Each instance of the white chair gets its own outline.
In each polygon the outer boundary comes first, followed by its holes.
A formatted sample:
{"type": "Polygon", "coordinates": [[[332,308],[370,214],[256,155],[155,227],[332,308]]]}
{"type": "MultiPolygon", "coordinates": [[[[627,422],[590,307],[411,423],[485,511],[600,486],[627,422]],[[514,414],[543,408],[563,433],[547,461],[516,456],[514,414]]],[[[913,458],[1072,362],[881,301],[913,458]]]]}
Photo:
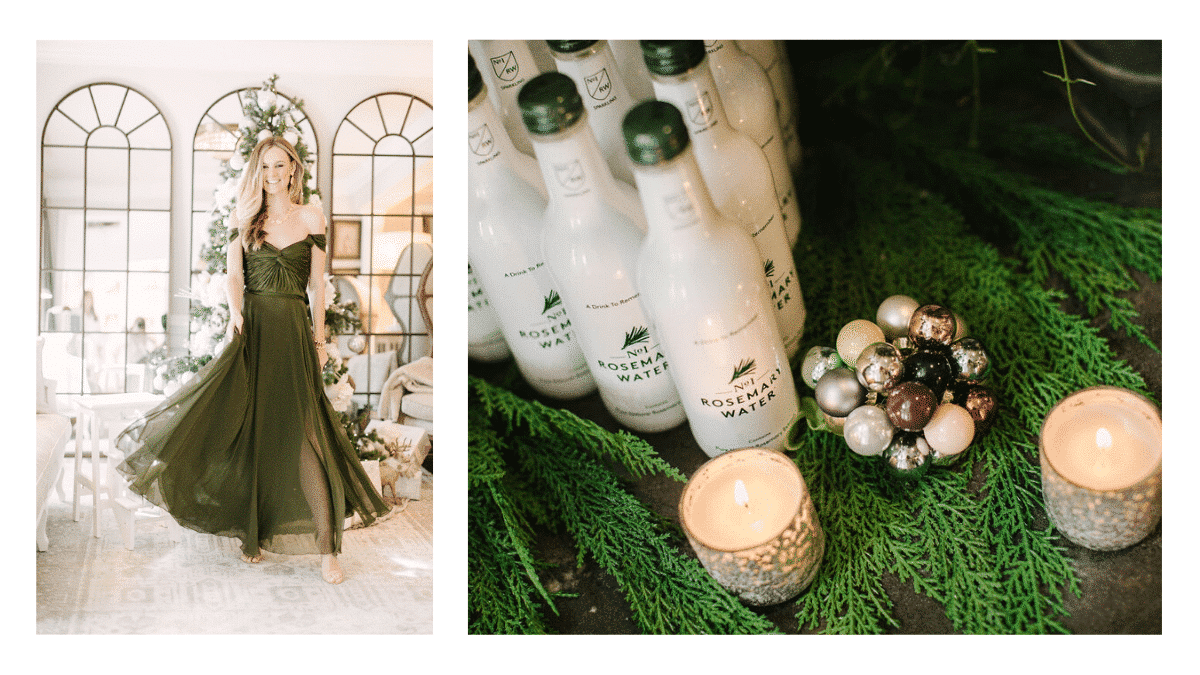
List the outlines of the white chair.
{"type": "Polygon", "coordinates": [[[56,391],[56,381],[43,378],[42,355],[45,339],[38,335],[36,351],[36,445],[36,542],[38,551],[48,551],[49,540],[46,529],[49,498],[55,485],[62,496],[61,476],[65,449],[71,430],[71,423],[68,417],[58,413],[55,397],[56,391]]]}
{"type": "Polygon", "coordinates": [[[137,416],[152,408],[163,400],[163,396],[145,392],[86,395],[77,397],[78,416],[76,421],[72,514],[75,521],[80,521],[79,503],[82,495],[91,494],[93,503],[92,524],[93,536],[100,537],[100,512],[111,503],[125,487],[104,479],[108,471],[102,469],[105,463],[103,450],[108,450],[110,456],[117,453],[110,440],[104,437],[109,436],[109,428],[115,424],[132,422],[137,416]],[[90,475],[83,471],[82,461],[85,450],[90,452],[90,475]]]}
{"type": "Polygon", "coordinates": [[[182,541],[182,528],[166,511],[152,504],[139,495],[128,490],[127,481],[115,470],[124,459],[124,453],[118,449],[110,449],[108,457],[108,484],[112,490],[112,496],[108,503],[116,519],[126,549],[131,550],[135,549],[135,530],[138,525],[162,522],[167,526],[170,541],[177,543],[182,541]]]}

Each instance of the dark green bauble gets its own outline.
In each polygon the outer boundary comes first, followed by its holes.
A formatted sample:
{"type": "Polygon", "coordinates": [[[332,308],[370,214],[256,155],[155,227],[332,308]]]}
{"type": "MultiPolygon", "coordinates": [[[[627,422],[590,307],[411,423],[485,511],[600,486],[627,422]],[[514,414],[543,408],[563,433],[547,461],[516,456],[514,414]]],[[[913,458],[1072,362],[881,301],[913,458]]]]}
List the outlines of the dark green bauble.
{"type": "Polygon", "coordinates": [[[945,390],[954,382],[955,372],[951,360],[945,353],[938,351],[918,350],[904,358],[904,380],[918,382],[927,386],[933,393],[937,401],[941,401],[945,390]]]}
{"type": "Polygon", "coordinates": [[[893,437],[891,444],[883,451],[882,455],[890,473],[906,479],[917,479],[926,473],[932,463],[932,450],[920,432],[897,431],[893,437]]]}

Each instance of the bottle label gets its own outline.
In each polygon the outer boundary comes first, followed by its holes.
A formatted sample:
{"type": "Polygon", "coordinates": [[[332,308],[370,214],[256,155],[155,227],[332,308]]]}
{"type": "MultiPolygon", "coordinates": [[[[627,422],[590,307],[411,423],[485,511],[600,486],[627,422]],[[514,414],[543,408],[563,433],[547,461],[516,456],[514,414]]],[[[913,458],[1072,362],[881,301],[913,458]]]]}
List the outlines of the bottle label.
{"type": "Polygon", "coordinates": [[[590,190],[585,172],[579,159],[568,162],[553,164],[554,175],[558,184],[565,190],[562,197],[572,197],[587,194],[590,190]]]}
{"type": "Polygon", "coordinates": [[[510,83],[500,85],[503,90],[519,84],[523,82],[523,79],[517,81],[520,71],[520,65],[513,51],[510,50],[506,53],[489,58],[494,73],[497,79],[504,83],[510,83]]]}
{"type": "Polygon", "coordinates": [[[501,155],[496,145],[494,136],[488,124],[486,123],[468,133],[468,143],[470,151],[476,156],[475,165],[479,166],[492,161],[501,155]]]}
{"type": "Polygon", "coordinates": [[[596,110],[611,104],[617,100],[607,68],[603,68],[592,75],[585,76],[583,79],[587,93],[593,99],[598,102],[591,105],[591,110],[596,110]]]}
{"type": "Polygon", "coordinates": [[[774,262],[769,259],[764,262],[764,271],[766,279],[770,286],[772,303],[777,311],[782,311],[792,300],[793,287],[795,283],[795,267],[789,267],[781,274],[777,276],[777,272],[774,262]]]}
{"type": "Polygon", "coordinates": [[[543,298],[543,309],[541,313],[541,319],[518,331],[518,335],[522,338],[542,349],[551,349],[572,342],[573,338],[571,321],[562,305],[561,296],[551,288],[548,295],[543,298]]]}
{"type": "Polygon", "coordinates": [[[688,101],[686,114],[691,124],[690,132],[697,134],[706,132],[717,125],[717,120],[713,118],[714,112],[714,107],[711,95],[708,91],[704,91],[696,98],[688,101]]]}

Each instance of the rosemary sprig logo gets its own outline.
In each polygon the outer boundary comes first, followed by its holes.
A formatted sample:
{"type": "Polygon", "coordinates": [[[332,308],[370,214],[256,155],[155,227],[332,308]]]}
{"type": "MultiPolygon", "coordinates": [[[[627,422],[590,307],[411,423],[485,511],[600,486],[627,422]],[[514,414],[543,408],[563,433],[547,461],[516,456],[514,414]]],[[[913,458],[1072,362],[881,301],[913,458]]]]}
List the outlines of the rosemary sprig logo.
{"type": "Polygon", "coordinates": [[[768,259],[764,263],[764,268],[765,276],[769,278],[774,276],[775,266],[773,260],[768,259]]]}
{"type": "Polygon", "coordinates": [[[648,328],[643,326],[636,326],[629,331],[625,336],[625,340],[622,349],[625,349],[633,345],[643,342],[647,342],[649,338],[648,328]]]}
{"type": "Polygon", "coordinates": [[[744,377],[753,373],[756,367],[754,359],[748,359],[739,363],[737,367],[734,370],[730,383],[731,384],[739,378],[744,377]]]}
{"type": "Polygon", "coordinates": [[[557,292],[551,289],[550,293],[544,299],[544,308],[542,314],[546,313],[557,306],[561,305],[561,298],[557,292]]]}

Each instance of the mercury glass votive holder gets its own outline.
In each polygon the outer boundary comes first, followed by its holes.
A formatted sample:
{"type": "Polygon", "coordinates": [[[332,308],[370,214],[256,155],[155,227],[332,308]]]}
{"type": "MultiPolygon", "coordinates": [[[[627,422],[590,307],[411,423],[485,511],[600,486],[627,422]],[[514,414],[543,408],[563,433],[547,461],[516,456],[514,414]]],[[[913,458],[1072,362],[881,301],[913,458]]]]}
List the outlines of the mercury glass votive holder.
{"type": "Polygon", "coordinates": [[[1161,412],[1155,404],[1139,394],[1119,387],[1097,386],[1074,392],[1055,405],[1045,418],[1039,436],[1039,451],[1043,493],[1048,515],[1055,526],[1070,541],[1085,548],[1101,551],[1119,550],[1138,543],[1151,533],[1161,520],[1162,498],[1161,436],[1162,432],[1161,412]]]}
{"type": "Polygon", "coordinates": [[[720,585],[748,604],[762,606],[780,603],[795,597],[811,584],[817,573],[824,553],[825,537],[803,477],[793,461],[780,452],[768,449],[748,448],[728,452],[709,460],[694,473],[683,490],[679,506],[681,523],[691,545],[705,569],[720,585]],[[740,493],[747,503],[740,503],[735,483],[741,483],[740,493]]]}

